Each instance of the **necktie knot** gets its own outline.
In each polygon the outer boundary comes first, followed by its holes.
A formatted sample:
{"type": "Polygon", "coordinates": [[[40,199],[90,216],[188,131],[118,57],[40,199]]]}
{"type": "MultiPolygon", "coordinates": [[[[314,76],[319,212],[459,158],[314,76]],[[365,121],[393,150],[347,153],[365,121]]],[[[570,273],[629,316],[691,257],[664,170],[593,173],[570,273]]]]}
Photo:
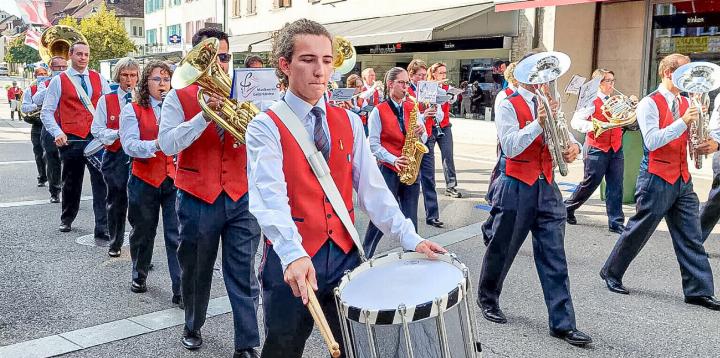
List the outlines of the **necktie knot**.
{"type": "Polygon", "coordinates": [[[611,97],[610,96],[606,96],[608,95],[604,96],[605,97],[602,99],[607,100],[611,97]]]}
{"type": "Polygon", "coordinates": [[[131,102],[132,100],[132,95],[129,91],[128,93],[126,93],[124,97],[125,101],[126,104],[131,102]]]}

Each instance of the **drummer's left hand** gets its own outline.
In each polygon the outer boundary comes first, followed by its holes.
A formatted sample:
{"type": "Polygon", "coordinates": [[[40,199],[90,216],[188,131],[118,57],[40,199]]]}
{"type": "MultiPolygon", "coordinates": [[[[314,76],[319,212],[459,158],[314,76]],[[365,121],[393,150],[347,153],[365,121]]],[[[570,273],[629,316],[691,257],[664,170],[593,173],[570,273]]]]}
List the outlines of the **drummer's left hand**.
{"type": "Polygon", "coordinates": [[[424,254],[430,259],[434,259],[437,257],[437,253],[448,253],[443,247],[436,243],[432,241],[428,240],[424,240],[418,244],[415,249],[416,252],[424,254]]]}

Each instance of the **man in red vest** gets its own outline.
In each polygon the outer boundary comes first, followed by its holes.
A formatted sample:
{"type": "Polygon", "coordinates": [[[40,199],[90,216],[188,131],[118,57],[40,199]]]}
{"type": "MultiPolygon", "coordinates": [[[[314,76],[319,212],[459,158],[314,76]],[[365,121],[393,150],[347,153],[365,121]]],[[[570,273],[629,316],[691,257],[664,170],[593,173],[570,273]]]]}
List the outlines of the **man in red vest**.
{"type": "Polygon", "coordinates": [[[110,245],[108,251],[109,257],[119,257],[124,240],[125,226],[128,202],[127,184],[129,177],[129,167],[130,159],[123,149],[119,139],[120,112],[127,104],[132,102],[132,96],[139,78],[139,63],[132,58],[126,57],[119,60],[115,65],[113,80],[119,85],[116,91],[107,94],[99,99],[91,129],[92,135],[105,145],[105,153],[102,160],[102,172],[107,188],[107,195],[106,204],[108,215],[108,226],[110,237],[110,245]]]}
{"type": "MultiPolygon", "coordinates": [[[[262,354],[264,358],[300,358],[306,342],[312,331],[313,320],[306,307],[308,286],[314,289],[335,338],[343,345],[333,293],[345,271],[354,269],[360,262],[356,247],[325,194],[297,141],[278,116],[279,101],[266,112],[258,115],[250,123],[246,137],[248,156],[248,177],[251,211],[257,218],[267,239],[260,275],[263,291],[263,302],[266,337],[262,354]]],[[[323,97],[332,70],[333,56],[331,35],[321,24],[305,19],[301,19],[285,26],[276,38],[274,58],[277,76],[288,86],[283,100],[307,132],[307,137],[326,161],[333,181],[349,214],[353,218],[353,190],[357,191],[359,205],[385,234],[401,241],[403,247],[433,256],[444,249],[417,236],[412,224],[401,212],[395,199],[387,188],[365,138],[362,123],[358,116],[347,110],[328,105],[323,97]]]]}
{"type": "Polygon", "coordinates": [[[83,42],[76,42],[70,47],[69,54],[72,67],[52,79],[45,93],[41,114],[43,124],[59,148],[62,164],[62,208],[60,232],[69,232],[79,209],[85,165],[90,173],[93,196],[93,209],[95,217],[95,225],[94,234],[96,239],[109,240],[107,231],[106,188],[101,172],[92,165],[84,156],[83,150],[93,138],[90,129],[97,102],[102,95],[111,91],[107,82],[99,73],[87,68],[90,56],[89,46],[83,42]]]}
{"type": "MultiPolygon", "coordinates": [[[[491,212],[493,223],[489,242],[483,260],[480,278],[478,303],[485,318],[492,322],[503,324],[508,321],[499,306],[499,298],[505,278],[517,253],[528,235],[532,233],[533,253],[549,316],[550,335],[564,340],[572,345],[585,346],[593,341],[590,337],[577,329],[572,301],[564,246],[565,212],[561,194],[554,180],[553,160],[544,139],[543,124],[547,117],[544,107],[538,104],[535,85],[520,84],[519,89],[501,104],[495,121],[501,148],[500,173],[495,183],[491,212]]],[[[573,142],[560,160],[571,163],[580,152],[580,144],[573,142]]]]}
{"type": "Polygon", "coordinates": [[[7,93],[7,97],[9,105],[10,103],[10,108],[11,120],[14,120],[14,116],[16,111],[18,114],[18,121],[22,120],[21,119],[21,102],[20,100],[24,91],[18,86],[16,81],[12,81],[12,86],[8,88],[7,93]]]}
{"type": "MultiPolygon", "coordinates": [[[[177,209],[180,226],[180,241],[178,256],[182,270],[182,293],[185,305],[185,324],[182,341],[183,346],[188,349],[198,349],[202,344],[201,329],[205,322],[213,273],[221,236],[223,275],[233,313],[235,336],[235,357],[255,357],[257,353],[254,348],[260,345],[256,310],[259,294],[259,286],[255,275],[254,260],[260,238],[260,228],[248,208],[246,165],[246,151],[244,145],[235,145],[235,139],[202,112],[197,99],[198,85],[192,85],[181,89],[170,90],[164,101],[159,132],[159,145],[166,155],[177,155],[177,170],[175,184],[179,190],[177,209]]],[[[218,65],[227,72],[231,60],[227,34],[219,30],[206,27],[195,34],[192,41],[194,46],[207,38],[215,38],[220,41],[217,56],[218,65]]],[[[223,99],[213,96],[206,101],[211,108],[217,108],[223,99]]]]}
{"type": "Polygon", "coordinates": [[[364,83],[364,87],[365,91],[372,91],[366,98],[367,104],[374,107],[380,104],[383,100],[383,96],[382,89],[373,87],[376,81],[376,74],[373,68],[367,68],[362,71],[361,75],[364,83]]]}
{"type": "Polygon", "coordinates": [[[160,61],[151,61],[145,65],[138,95],[137,103],[126,104],[122,109],[119,129],[120,140],[125,153],[133,158],[132,171],[127,187],[129,201],[128,216],[132,228],[129,240],[132,263],[132,276],[131,291],[137,293],[147,292],[146,281],[151,263],[157,227],[161,210],[162,214],[165,248],[172,285],[172,302],[184,308],[181,291],[181,270],[179,265],[177,248],[179,244],[178,220],[175,206],[177,193],[174,181],[176,170],[172,157],[160,151],[157,139],[162,102],[162,94],[169,91],[172,72],[167,64],[160,61]]]}
{"type": "Polygon", "coordinates": [[[624,157],[622,149],[622,142],[623,128],[618,127],[607,131],[596,137],[593,131],[592,119],[607,122],[608,118],[603,114],[602,107],[613,93],[615,80],[613,71],[598,69],[593,72],[593,78],[602,78],[597,96],[594,101],[594,106],[587,110],[580,110],[575,112],[570,125],[576,130],[582,133],[587,133],[586,142],[588,149],[584,162],[585,172],[583,181],[576,188],[570,198],[565,201],[567,212],[567,222],[572,225],[578,224],[574,212],[582,206],[596,190],[604,176],[607,184],[605,189],[609,231],[620,235],[624,229],[624,214],[622,210],[623,180],[624,157]]]}
{"type": "MultiPolygon", "coordinates": [[[[641,100],[636,109],[638,123],[643,136],[644,154],[636,186],[636,214],[630,219],[600,272],[601,276],[611,293],[630,294],[622,283],[622,279],[630,264],[648,241],[662,219],[666,220],[681,272],[683,290],[686,303],[705,307],[714,310],[720,310],[720,302],[714,298],[713,276],[707,254],[704,248],[699,215],[699,199],[694,191],[687,163],[688,127],[698,116],[697,108],[689,105],[688,99],[680,95],[680,90],[672,83],[672,74],[679,67],[690,62],[689,57],[679,54],[670,54],[660,61],[658,74],[662,81],[657,90],[641,100]]],[[[707,154],[717,151],[718,143],[711,138],[696,148],[699,154],[707,154]]]]}

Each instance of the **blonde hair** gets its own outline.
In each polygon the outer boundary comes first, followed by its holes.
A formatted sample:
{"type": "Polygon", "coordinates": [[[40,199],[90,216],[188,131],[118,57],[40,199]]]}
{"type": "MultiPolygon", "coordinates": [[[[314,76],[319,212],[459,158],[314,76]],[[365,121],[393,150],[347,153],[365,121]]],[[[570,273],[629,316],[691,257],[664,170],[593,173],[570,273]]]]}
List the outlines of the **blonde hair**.
{"type": "Polygon", "coordinates": [[[507,82],[514,85],[517,81],[514,76],[514,71],[516,67],[517,63],[513,62],[506,66],[506,68],[503,74],[504,77],[507,82]]]}
{"type": "Polygon", "coordinates": [[[423,69],[427,70],[427,65],[423,60],[419,59],[413,59],[409,64],[407,67],[407,70],[410,76],[414,75],[416,73],[421,69],[423,69]]]}
{"type": "Polygon", "coordinates": [[[384,84],[388,89],[385,93],[385,99],[388,99],[390,95],[389,92],[390,85],[389,87],[388,82],[393,81],[395,81],[399,75],[400,74],[404,72],[406,72],[406,70],[400,67],[394,67],[392,68],[386,72],[384,84]]]}
{"type": "Polygon", "coordinates": [[[658,73],[661,79],[663,77],[663,73],[667,70],[674,72],[677,68],[681,66],[681,62],[686,62],[684,63],[690,62],[690,58],[688,56],[676,53],[667,56],[662,59],[659,64],[658,69],[658,73]]]}
{"type": "Polygon", "coordinates": [[[286,23],[283,28],[273,33],[273,43],[271,63],[280,82],[284,87],[289,87],[289,80],[286,74],[280,69],[279,62],[280,58],[284,58],[291,63],[294,50],[296,36],[305,35],[325,36],[332,44],[333,39],[331,35],[324,26],[314,21],[306,19],[300,19],[290,23],[286,23]]]}
{"type": "Polygon", "coordinates": [[[605,75],[608,74],[615,76],[614,72],[610,70],[599,68],[592,73],[592,77],[593,79],[598,78],[604,78],[605,75]]]}
{"type": "Polygon", "coordinates": [[[113,81],[119,84],[120,80],[120,75],[122,71],[127,70],[133,70],[137,71],[139,76],[140,68],[139,63],[134,59],[129,57],[126,57],[119,59],[115,66],[113,76],[113,81]]]}
{"type": "Polygon", "coordinates": [[[432,81],[436,80],[435,77],[435,72],[441,67],[445,67],[447,68],[446,64],[441,62],[439,62],[432,65],[428,68],[428,73],[427,80],[432,81]]]}
{"type": "Polygon", "coordinates": [[[373,70],[375,69],[370,67],[365,69],[361,72],[361,76],[363,80],[365,80],[371,71],[376,72],[373,70]]]}

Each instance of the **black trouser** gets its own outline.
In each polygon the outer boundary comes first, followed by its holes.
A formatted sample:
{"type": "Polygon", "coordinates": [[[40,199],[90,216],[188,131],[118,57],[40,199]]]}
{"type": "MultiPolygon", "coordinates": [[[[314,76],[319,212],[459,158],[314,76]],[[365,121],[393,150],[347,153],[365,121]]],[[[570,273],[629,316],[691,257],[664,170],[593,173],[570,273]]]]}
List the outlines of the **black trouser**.
{"type": "Polygon", "coordinates": [[[41,142],[44,152],[44,157],[47,167],[46,172],[48,180],[48,186],[51,196],[56,196],[60,194],[61,190],[61,162],[58,148],[55,143],[53,137],[42,126],[41,131],[41,142]]]}
{"type": "Polygon", "coordinates": [[[93,210],[95,218],[94,236],[98,238],[107,238],[107,213],[105,204],[107,195],[105,183],[101,172],[90,163],[84,156],[84,148],[94,137],[90,134],[85,138],[83,138],[88,141],[76,141],[84,139],[68,133],[68,145],[64,146],[59,149],[62,165],[61,178],[62,176],[62,205],[61,222],[65,224],[71,224],[76,218],[79,208],[83,184],[85,167],[87,167],[90,175],[93,197],[93,210]]]}
{"type": "Polygon", "coordinates": [[[31,140],[33,147],[33,151],[38,172],[38,178],[37,176],[38,183],[45,183],[48,179],[46,165],[43,149],[41,136],[42,128],[42,123],[38,121],[32,124],[31,129],[31,140]]]}
{"type": "Polygon", "coordinates": [[[127,187],[129,175],[129,158],[121,148],[116,152],[106,151],[103,157],[102,166],[102,173],[107,189],[107,196],[106,203],[108,219],[108,231],[111,239],[109,250],[120,250],[124,241],[125,224],[128,206],[128,189],[127,187]]]}

